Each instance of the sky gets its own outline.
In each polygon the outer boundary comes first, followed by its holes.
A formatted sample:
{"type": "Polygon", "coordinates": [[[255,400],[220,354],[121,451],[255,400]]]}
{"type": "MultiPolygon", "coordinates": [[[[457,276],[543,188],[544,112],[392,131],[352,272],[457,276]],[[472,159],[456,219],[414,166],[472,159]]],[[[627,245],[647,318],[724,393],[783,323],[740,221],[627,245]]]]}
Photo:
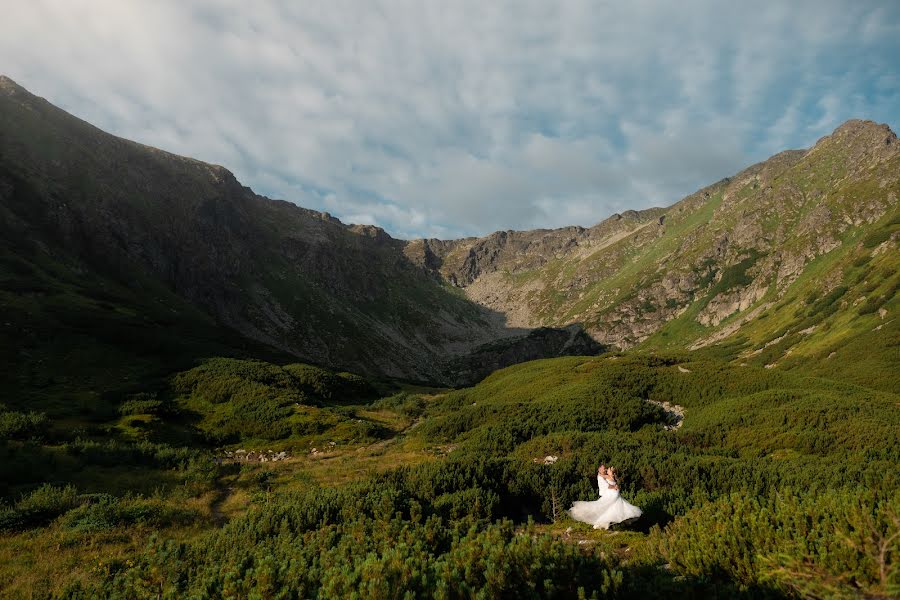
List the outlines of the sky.
{"type": "Polygon", "coordinates": [[[227,167],[255,192],[331,213],[346,222],[376,224],[395,236],[453,238],[501,230],[593,225],[616,212],[671,204],[690,193],[784,149],[808,147],[849,118],[866,118],[900,127],[900,3],[895,0],[709,2],[466,0],[359,1],[133,0],[5,0],[0,27],[0,72],[60,107],[116,135],[227,167]]]}

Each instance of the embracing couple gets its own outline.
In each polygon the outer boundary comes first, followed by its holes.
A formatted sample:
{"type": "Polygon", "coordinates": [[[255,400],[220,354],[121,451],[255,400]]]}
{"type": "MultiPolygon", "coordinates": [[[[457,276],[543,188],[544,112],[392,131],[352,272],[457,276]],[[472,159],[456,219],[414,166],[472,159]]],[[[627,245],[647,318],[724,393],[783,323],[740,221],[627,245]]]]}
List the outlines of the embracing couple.
{"type": "Polygon", "coordinates": [[[597,476],[599,491],[599,498],[594,501],[575,501],[569,512],[574,519],[590,524],[596,529],[608,529],[610,525],[639,517],[643,513],[640,509],[624,500],[620,495],[615,469],[601,464],[598,470],[597,476]]]}

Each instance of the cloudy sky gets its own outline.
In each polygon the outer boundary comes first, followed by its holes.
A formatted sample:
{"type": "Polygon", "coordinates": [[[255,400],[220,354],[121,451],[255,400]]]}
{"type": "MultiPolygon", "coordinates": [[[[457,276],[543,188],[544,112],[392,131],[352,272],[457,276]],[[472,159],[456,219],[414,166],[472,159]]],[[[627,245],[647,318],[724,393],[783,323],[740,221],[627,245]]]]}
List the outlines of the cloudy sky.
{"type": "Polygon", "coordinates": [[[6,2],[0,22],[0,71],[37,94],[112,133],[227,167],[257,192],[329,212],[346,221],[377,224],[398,237],[456,237],[498,230],[594,224],[614,212],[668,203],[785,148],[807,147],[848,118],[859,117],[900,125],[900,1],[646,2],[631,0],[585,2],[421,0],[404,1],[86,0],[6,2]]]}

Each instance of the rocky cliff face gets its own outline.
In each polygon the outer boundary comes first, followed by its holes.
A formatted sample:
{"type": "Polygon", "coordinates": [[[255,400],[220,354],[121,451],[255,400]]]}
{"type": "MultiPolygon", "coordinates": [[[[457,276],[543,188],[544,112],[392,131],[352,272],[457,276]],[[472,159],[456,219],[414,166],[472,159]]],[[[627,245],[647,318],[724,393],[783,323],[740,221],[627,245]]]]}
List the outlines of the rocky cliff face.
{"type": "Polygon", "coordinates": [[[619,241],[646,228],[655,233],[664,221],[664,208],[641,211],[630,211],[612,216],[592,228],[568,227],[553,230],[511,231],[496,232],[486,237],[450,241],[432,240],[415,240],[407,243],[405,251],[412,261],[439,276],[452,285],[464,288],[470,299],[505,315],[509,324],[518,327],[539,327],[545,325],[545,320],[530,300],[540,288],[527,274],[556,275],[552,281],[547,282],[558,294],[576,294],[590,282],[590,274],[576,271],[571,279],[556,271],[563,261],[578,262],[619,241]]]}

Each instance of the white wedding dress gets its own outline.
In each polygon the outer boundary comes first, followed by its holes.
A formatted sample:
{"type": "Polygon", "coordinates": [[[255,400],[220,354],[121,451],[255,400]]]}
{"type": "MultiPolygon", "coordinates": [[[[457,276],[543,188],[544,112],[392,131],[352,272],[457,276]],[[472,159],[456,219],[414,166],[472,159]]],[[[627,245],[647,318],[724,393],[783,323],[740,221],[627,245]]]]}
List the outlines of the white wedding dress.
{"type": "Polygon", "coordinates": [[[593,525],[595,529],[608,529],[610,525],[638,517],[642,514],[641,509],[629,503],[620,496],[619,490],[609,489],[610,482],[598,475],[599,498],[594,501],[575,501],[569,511],[570,515],[576,520],[593,525]]]}

